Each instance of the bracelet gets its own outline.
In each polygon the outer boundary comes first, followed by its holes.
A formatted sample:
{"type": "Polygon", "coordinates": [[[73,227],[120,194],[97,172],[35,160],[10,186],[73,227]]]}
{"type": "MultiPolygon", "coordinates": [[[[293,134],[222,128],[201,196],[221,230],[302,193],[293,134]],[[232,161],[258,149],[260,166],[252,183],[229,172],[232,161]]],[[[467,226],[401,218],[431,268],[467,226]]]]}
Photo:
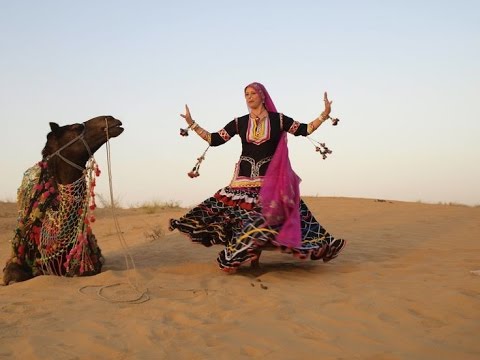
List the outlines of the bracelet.
{"type": "Polygon", "coordinates": [[[193,131],[194,130],[198,127],[198,124],[194,121],[190,127],[193,131]]]}
{"type": "Polygon", "coordinates": [[[329,117],[329,115],[326,116],[321,114],[317,119],[321,121],[322,122],[326,121],[329,117]]]}

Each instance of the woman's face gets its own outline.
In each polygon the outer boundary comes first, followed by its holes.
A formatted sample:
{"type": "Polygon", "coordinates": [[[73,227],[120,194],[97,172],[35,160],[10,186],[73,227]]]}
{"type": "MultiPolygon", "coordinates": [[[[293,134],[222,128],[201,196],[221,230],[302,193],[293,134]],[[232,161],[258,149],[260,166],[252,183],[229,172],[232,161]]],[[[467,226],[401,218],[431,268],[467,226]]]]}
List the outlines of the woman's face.
{"type": "Polygon", "coordinates": [[[263,101],[261,96],[260,94],[255,88],[251,87],[247,87],[245,90],[245,97],[247,104],[248,107],[252,109],[257,109],[261,106],[263,101]]]}

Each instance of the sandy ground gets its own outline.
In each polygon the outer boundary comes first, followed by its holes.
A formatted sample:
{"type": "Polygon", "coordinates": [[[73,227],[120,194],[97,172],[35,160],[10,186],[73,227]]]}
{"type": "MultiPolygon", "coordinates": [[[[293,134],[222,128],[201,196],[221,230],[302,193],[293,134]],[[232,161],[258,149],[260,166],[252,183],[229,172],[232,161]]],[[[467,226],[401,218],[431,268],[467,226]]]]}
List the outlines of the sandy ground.
{"type": "MultiPolygon", "coordinates": [[[[221,247],[206,248],[192,243],[177,232],[167,232],[167,218],[180,216],[186,210],[169,208],[151,213],[137,208],[117,211],[122,234],[117,233],[111,211],[98,209],[94,230],[106,259],[104,270],[98,276],[79,278],[43,276],[21,283],[0,287],[0,358],[13,359],[363,359],[480,359],[480,276],[471,271],[480,270],[480,208],[457,205],[441,205],[345,198],[303,198],[327,231],[350,242],[338,259],[328,263],[296,260],[285,254],[264,252],[260,270],[254,271],[246,267],[230,276],[218,270],[215,259],[221,247]],[[134,258],[135,269],[127,261],[129,253],[134,258]],[[136,299],[147,289],[149,298],[136,299]],[[128,250],[122,246],[122,237],[128,245],[128,250]]],[[[3,261],[8,257],[16,216],[16,204],[0,203],[0,255],[3,261]]]]}

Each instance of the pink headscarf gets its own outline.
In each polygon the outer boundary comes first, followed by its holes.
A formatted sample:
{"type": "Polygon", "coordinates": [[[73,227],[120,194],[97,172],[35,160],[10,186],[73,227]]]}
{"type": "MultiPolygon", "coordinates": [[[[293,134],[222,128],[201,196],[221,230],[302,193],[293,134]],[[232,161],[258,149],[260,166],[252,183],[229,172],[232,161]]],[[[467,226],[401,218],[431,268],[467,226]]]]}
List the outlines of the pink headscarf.
{"type": "Polygon", "coordinates": [[[276,108],[268,92],[262,83],[254,82],[245,87],[244,92],[248,87],[252,87],[259,93],[263,100],[263,103],[267,111],[272,112],[277,112],[276,108]]]}
{"type": "MultiPolygon", "coordinates": [[[[276,239],[278,244],[290,247],[300,247],[301,243],[301,225],[299,207],[300,209],[300,196],[299,185],[301,180],[293,170],[289,159],[287,143],[287,133],[283,132],[264,178],[262,187],[260,191],[259,198],[262,208],[262,213],[266,220],[267,225],[280,225],[280,229],[276,239]]],[[[264,86],[257,82],[249,84],[245,89],[251,86],[261,94],[265,108],[270,112],[277,112],[276,108],[270,96],[264,86]]]]}

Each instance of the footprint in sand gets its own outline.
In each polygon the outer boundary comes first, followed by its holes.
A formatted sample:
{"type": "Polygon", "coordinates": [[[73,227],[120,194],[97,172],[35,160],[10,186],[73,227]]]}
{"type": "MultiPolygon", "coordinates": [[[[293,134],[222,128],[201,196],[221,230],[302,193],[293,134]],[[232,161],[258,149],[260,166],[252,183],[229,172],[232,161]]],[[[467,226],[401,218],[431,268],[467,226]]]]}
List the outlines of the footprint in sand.
{"type": "Polygon", "coordinates": [[[388,314],[381,312],[383,313],[378,314],[378,318],[382,321],[392,324],[398,324],[399,322],[398,320],[388,314]]]}
{"type": "Polygon", "coordinates": [[[446,323],[440,320],[427,316],[424,315],[417,311],[413,309],[408,309],[408,312],[414,316],[421,320],[422,325],[423,325],[428,328],[438,328],[442,327],[446,325],[446,323]]]}
{"type": "Polygon", "coordinates": [[[33,307],[25,302],[12,302],[14,303],[7,304],[0,307],[0,311],[7,313],[13,314],[20,313],[18,314],[23,314],[32,311],[33,307]]]}
{"type": "MultiPolygon", "coordinates": [[[[268,286],[263,284],[261,281],[261,279],[256,279],[256,281],[260,283],[260,288],[266,290],[268,289],[268,286]]],[[[253,282],[249,284],[253,287],[255,287],[255,283],[254,284],[253,282]]]]}

